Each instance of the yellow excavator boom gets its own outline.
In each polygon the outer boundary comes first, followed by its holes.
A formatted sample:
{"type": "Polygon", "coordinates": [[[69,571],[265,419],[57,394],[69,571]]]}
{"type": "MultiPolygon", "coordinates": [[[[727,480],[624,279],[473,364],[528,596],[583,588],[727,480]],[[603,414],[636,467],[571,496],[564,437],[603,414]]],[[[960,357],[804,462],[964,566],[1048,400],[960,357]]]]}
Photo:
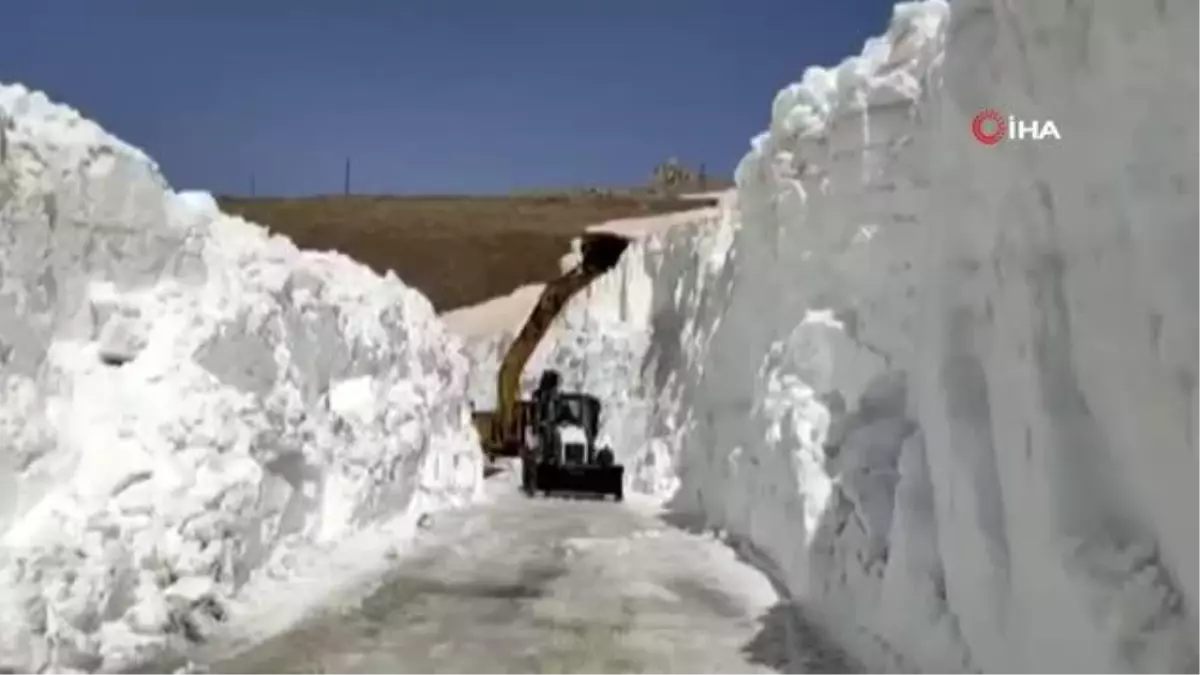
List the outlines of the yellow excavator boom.
{"type": "Polygon", "coordinates": [[[523,444],[523,431],[525,419],[529,412],[528,404],[520,400],[520,381],[524,367],[554,320],[572,297],[595,279],[614,267],[629,244],[629,240],[619,235],[598,232],[585,234],[581,239],[581,262],[560,277],[546,284],[536,304],[504,356],[497,376],[496,407],[493,411],[475,412],[474,419],[486,453],[492,456],[517,456],[523,444]]]}

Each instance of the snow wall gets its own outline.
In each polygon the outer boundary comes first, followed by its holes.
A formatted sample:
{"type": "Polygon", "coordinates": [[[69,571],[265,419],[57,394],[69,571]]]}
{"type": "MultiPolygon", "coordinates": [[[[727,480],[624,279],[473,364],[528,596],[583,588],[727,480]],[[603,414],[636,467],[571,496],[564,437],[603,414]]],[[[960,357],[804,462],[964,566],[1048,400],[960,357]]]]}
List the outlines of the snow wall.
{"type": "Polygon", "coordinates": [[[476,496],[482,470],[466,397],[466,360],[458,340],[445,333],[428,300],[393,277],[382,278],[341,255],[300,252],[287,240],[220,213],[208,194],[173,194],[150,159],[42,94],[0,86],[0,554],[0,671],[120,669],[204,634],[224,612],[223,603],[264,575],[288,575],[288,557],[306,547],[331,546],[372,523],[407,518],[476,496]]]}
{"type": "MultiPolygon", "coordinates": [[[[616,269],[573,305],[529,369],[553,365],[609,402],[604,428],[630,472],[631,487],[660,495],[671,507],[758,549],[820,626],[872,670],[1125,672],[1197,670],[1197,550],[1197,4],[1193,1],[967,1],[900,4],[886,33],[835,69],[812,68],[773,101],[770,124],[737,169],[737,188],[717,213],[696,213],[696,222],[642,237],[616,269]],[[1062,139],[979,145],[969,131],[972,117],[983,108],[1056,123],[1062,139]]],[[[505,336],[473,343],[473,359],[493,362],[505,336]]],[[[476,396],[490,396],[490,379],[472,383],[476,396]]]]}

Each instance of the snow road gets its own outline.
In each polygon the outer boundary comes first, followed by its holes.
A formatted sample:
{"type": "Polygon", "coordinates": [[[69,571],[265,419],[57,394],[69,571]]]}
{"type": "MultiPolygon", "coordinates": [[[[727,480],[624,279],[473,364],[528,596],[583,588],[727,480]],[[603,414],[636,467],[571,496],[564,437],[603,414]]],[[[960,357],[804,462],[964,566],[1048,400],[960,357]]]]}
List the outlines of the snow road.
{"type": "Polygon", "coordinates": [[[797,638],[798,621],[767,578],[716,538],[681,530],[650,505],[562,499],[527,499],[508,485],[493,500],[468,509],[438,515],[425,537],[435,544],[420,547],[360,602],[328,609],[283,633],[235,654],[198,665],[212,672],[703,672],[846,671],[843,663],[797,638]]]}

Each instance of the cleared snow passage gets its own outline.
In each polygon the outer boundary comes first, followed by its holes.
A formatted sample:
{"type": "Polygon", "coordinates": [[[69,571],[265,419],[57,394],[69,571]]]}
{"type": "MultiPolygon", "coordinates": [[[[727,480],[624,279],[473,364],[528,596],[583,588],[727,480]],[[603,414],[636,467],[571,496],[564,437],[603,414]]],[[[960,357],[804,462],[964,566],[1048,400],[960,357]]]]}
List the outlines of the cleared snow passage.
{"type": "Polygon", "coordinates": [[[649,504],[525,498],[512,488],[487,504],[437,516],[427,535],[434,544],[421,547],[364,600],[331,608],[292,629],[233,656],[192,665],[215,672],[773,672],[846,671],[846,664],[800,633],[801,622],[788,604],[782,603],[768,579],[713,536],[692,534],[668,522],[649,504]]]}

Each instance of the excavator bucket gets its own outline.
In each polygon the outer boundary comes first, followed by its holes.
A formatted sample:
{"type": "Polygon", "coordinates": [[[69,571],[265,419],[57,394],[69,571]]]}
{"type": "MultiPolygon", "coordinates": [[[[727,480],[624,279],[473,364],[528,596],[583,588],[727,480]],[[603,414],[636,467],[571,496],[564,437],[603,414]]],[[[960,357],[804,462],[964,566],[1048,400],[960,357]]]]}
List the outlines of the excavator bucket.
{"type": "Polygon", "coordinates": [[[602,272],[611,269],[619,262],[620,258],[629,245],[631,240],[619,235],[605,232],[586,232],[581,237],[581,243],[582,265],[590,270],[594,270],[602,272]]]}

